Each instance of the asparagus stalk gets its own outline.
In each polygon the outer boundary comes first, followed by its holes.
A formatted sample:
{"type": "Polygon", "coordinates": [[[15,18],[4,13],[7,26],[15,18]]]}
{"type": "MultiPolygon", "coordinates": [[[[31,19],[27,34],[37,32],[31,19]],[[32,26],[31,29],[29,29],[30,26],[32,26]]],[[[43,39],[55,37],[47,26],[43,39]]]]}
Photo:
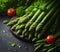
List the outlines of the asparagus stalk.
{"type": "Polygon", "coordinates": [[[57,46],[53,47],[46,52],[51,52],[52,51],[53,52],[55,50],[57,46]]]}
{"type": "Polygon", "coordinates": [[[27,31],[27,29],[25,29],[22,31],[22,35],[26,35],[25,34],[27,31]]]}
{"type": "Polygon", "coordinates": [[[41,50],[44,52],[48,52],[46,51],[52,47],[54,46],[51,44],[44,44],[44,48],[41,50]]]}
{"type": "Polygon", "coordinates": [[[36,42],[37,40],[37,38],[35,36],[33,39],[32,37],[32,42],[36,42]]]}
{"type": "Polygon", "coordinates": [[[47,40],[44,39],[36,41],[36,43],[46,42],[45,41],[47,40]]]}
{"type": "Polygon", "coordinates": [[[32,35],[34,34],[30,33],[29,32],[28,39],[31,40],[33,36],[32,35]]]}
{"type": "Polygon", "coordinates": [[[56,1],[57,0],[53,0],[46,8],[47,12],[48,11],[52,8],[50,7],[54,7],[53,6],[56,1]]]}
{"type": "Polygon", "coordinates": [[[19,21],[19,18],[18,18],[14,20],[9,22],[7,25],[7,26],[11,26],[15,24],[19,21]]]}
{"type": "Polygon", "coordinates": [[[17,25],[15,29],[15,30],[19,29],[20,25],[17,25]]]}
{"type": "Polygon", "coordinates": [[[16,24],[12,26],[11,29],[11,30],[15,30],[15,29],[18,24],[16,24]]]}
{"type": "Polygon", "coordinates": [[[40,43],[39,46],[35,47],[35,52],[40,49],[43,45],[43,43],[40,43]]]}
{"type": "Polygon", "coordinates": [[[16,25],[18,26],[14,29],[16,30],[23,29],[25,26],[25,24],[20,24],[22,25],[16,25]]]}
{"type": "Polygon", "coordinates": [[[36,47],[40,45],[40,43],[37,43],[33,45],[35,46],[36,47]]]}
{"type": "Polygon", "coordinates": [[[22,30],[18,30],[16,33],[16,35],[21,34],[22,30]]]}

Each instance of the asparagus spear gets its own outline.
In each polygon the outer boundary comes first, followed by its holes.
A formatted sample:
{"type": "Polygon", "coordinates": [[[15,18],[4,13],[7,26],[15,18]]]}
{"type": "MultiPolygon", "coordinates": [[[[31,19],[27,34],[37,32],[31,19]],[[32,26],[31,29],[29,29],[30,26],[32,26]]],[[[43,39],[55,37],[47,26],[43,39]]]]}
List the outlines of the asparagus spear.
{"type": "Polygon", "coordinates": [[[55,50],[57,46],[53,47],[46,52],[52,52],[50,51],[54,52],[52,51],[55,50]]]}
{"type": "Polygon", "coordinates": [[[35,36],[33,39],[32,37],[32,42],[36,42],[37,40],[37,38],[35,36]]]}
{"type": "Polygon", "coordinates": [[[44,39],[36,41],[36,43],[46,42],[45,41],[47,40],[44,39]]]}
{"type": "Polygon", "coordinates": [[[16,24],[12,26],[11,29],[11,30],[15,30],[15,29],[18,24],[16,24]]]}
{"type": "Polygon", "coordinates": [[[25,26],[25,24],[20,24],[22,25],[16,25],[18,26],[14,29],[16,30],[23,29],[25,26]]]}
{"type": "Polygon", "coordinates": [[[39,46],[35,47],[35,52],[40,49],[43,45],[43,43],[39,44],[39,46]]]}
{"type": "Polygon", "coordinates": [[[45,52],[52,47],[54,46],[51,44],[44,44],[44,49],[43,47],[42,51],[45,52]]]}
{"type": "Polygon", "coordinates": [[[56,1],[57,0],[53,0],[46,8],[47,12],[48,11],[52,8],[50,7],[54,7],[53,6],[56,1]]]}
{"type": "Polygon", "coordinates": [[[16,33],[16,35],[21,34],[22,30],[18,30],[16,33]]]}
{"type": "Polygon", "coordinates": [[[25,29],[22,31],[22,35],[26,35],[25,34],[27,31],[27,29],[25,29]]]}
{"type": "Polygon", "coordinates": [[[36,47],[40,45],[40,43],[37,43],[33,45],[35,46],[36,47]]]}
{"type": "Polygon", "coordinates": [[[15,30],[19,29],[20,25],[17,25],[15,29],[15,30]]]}
{"type": "Polygon", "coordinates": [[[29,32],[28,38],[30,41],[33,36],[32,35],[34,34],[30,33],[29,32]]]}
{"type": "Polygon", "coordinates": [[[18,18],[14,20],[9,22],[7,25],[7,26],[11,26],[17,23],[19,19],[20,18],[18,18]]]}

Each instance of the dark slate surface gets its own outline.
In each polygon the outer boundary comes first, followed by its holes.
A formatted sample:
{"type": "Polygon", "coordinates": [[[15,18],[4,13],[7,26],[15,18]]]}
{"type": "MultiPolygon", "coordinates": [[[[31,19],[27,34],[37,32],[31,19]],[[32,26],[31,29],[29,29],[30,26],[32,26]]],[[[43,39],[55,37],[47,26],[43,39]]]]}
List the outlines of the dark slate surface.
{"type": "Polygon", "coordinates": [[[1,17],[0,15],[0,52],[34,52],[34,49],[33,44],[29,43],[23,41],[18,39],[13,35],[12,34],[9,29],[9,26],[8,28],[6,24],[2,24],[4,23],[2,21],[6,19],[10,20],[10,18],[8,17],[1,17]],[[15,42],[16,44],[20,44],[21,46],[21,48],[16,47],[18,46],[14,47],[12,47],[8,44],[11,42],[15,42]],[[6,32],[3,32],[4,29],[6,32]],[[27,48],[26,49],[26,47],[27,47],[27,48]]]}

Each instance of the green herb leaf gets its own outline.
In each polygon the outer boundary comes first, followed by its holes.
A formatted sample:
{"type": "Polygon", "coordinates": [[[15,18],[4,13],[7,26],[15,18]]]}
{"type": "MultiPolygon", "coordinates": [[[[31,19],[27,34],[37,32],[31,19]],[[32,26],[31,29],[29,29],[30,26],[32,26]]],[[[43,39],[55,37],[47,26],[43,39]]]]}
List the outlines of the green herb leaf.
{"type": "Polygon", "coordinates": [[[16,45],[16,43],[15,42],[11,42],[10,45],[11,47],[15,47],[16,45]]]}
{"type": "Polygon", "coordinates": [[[8,20],[3,20],[3,24],[7,24],[8,22],[8,20]]]}

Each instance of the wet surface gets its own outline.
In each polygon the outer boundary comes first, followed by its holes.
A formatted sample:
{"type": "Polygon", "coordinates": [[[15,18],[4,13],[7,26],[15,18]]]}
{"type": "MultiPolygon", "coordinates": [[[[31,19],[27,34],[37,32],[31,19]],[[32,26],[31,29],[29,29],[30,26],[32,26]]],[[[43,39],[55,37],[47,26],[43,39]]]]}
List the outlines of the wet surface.
{"type": "Polygon", "coordinates": [[[10,20],[10,18],[8,17],[1,17],[0,15],[0,52],[34,52],[34,49],[33,44],[29,43],[23,41],[18,39],[13,35],[12,34],[10,31],[10,28],[6,26],[8,25],[4,24],[3,25],[3,20],[7,20],[5,19],[10,20]],[[12,47],[8,44],[11,42],[15,42],[15,43],[20,45],[21,47],[20,49],[18,46],[12,47]],[[5,31],[5,32],[4,33],[4,31],[5,31]]]}

